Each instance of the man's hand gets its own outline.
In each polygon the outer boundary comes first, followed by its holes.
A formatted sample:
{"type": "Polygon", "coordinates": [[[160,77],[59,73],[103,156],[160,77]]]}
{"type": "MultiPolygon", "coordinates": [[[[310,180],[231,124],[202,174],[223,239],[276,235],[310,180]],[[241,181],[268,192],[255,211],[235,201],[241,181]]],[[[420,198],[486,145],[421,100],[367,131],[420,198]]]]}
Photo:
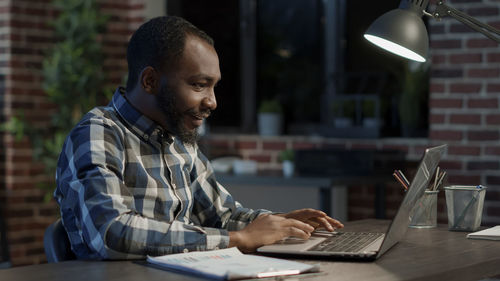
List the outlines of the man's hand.
{"type": "Polygon", "coordinates": [[[336,229],[344,227],[342,223],[330,217],[325,213],[319,210],[311,209],[301,209],[297,210],[287,213],[278,215],[286,218],[290,218],[295,219],[301,221],[310,225],[315,229],[323,227],[329,231],[333,231],[336,229]]]}
{"type": "Polygon", "coordinates": [[[237,246],[242,252],[247,253],[253,252],[260,246],[271,244],[286,237],[292,236],[304,239],[308,239],[314,229],[311,225],[295,219],[276,215],[265,214],[260,216],[248,225],[242,230],[229,233],[230,237],[229,247],[237,246]]]}
{"type": "Polygon", "coordinates": [[[328,216],[322,211],[311,209],[300,209],[289,213],[273,215],[267,214],[260,216],[240,231],[230,232],[230,238],[229,247],[237,246],[244,253],[254,252],[258,247],[274,243],[284,238],[291,236],[304,239],[308,239],[314,230],[322,227],[332,232],[337,228],[342,228],[343,224],[336,220],[328,216]]]}

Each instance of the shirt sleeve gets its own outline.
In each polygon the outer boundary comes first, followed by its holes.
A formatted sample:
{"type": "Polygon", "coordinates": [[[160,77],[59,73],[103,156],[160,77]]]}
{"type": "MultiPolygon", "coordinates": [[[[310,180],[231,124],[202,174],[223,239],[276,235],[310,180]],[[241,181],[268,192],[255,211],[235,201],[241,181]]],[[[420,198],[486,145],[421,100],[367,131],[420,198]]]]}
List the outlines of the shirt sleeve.
{"type": "Polygon", "coordinates": [[[56,179],[57,183],[55,197],[60,206],[62,218],[74,251],[78,258],[89,259],[128,259],[143,258],[147,255],[162,255],[186,251],[198,251],[227,247],[229,238],[227,230],[186,224],[178,221],[168,222],[146,217],[136,211],[134,197],[124,183],[123,179],[125,155],[124,133],[111,122],[99,118],[95,118],[76,126],[66,141],[58,163],[56,179]]]}
{"type": "Polygon", "coordinates": [[[194,193],[195,200],[193,210],[193,212],[199,220],[201,225],[205,226],[221,228],[231,231],[236,231],[242,229],[260,215],[273,212],[263,209],[256,210],[245,208],[237,201],[231,195],[217,180],[210,162],[202,152],[198,149],[194,170],[197,177],[192,186],[194,193]]]}

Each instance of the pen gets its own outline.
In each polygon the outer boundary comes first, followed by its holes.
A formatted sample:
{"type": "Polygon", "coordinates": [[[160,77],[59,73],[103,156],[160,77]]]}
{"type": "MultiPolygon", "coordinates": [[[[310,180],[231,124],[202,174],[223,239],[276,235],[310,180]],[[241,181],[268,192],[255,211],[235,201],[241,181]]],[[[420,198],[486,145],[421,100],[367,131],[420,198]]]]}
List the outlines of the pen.
{"type": "Polygon", "coordinates": [[[437,188],[437,184],[439,175],[439,171],[440,169],[438,165],[435,175],[435,177],[434,184],[431,189],[432,190],[436,190],[437,188]]]}
{"type": "MultiPolygon", "coordinates": [[[[476,192],[465,207],[461,213],[456,219],[454,222],[454,224],[453,228],[459,228],[459,225],[463,222],[468,211],[475,201],[476,201],[479,194],[479,192],[476,192]]],[[[475,188],[481,189],[483,187],[481,186],[480,185],[475,188]]]]}
{"type": "Polygon", "coordinates": [[[278,276],[292,275],[296,275],[301,273],[300,270],[289,269],[287,270],[280,270],[276,271],[271,268],[269,271],[258,273],[257,276],[258,278],[262,278],[278,276]]]}
{"type": "Polygon", "coordinates": [[[398,173],[403,179],[406,183],[407,186],[411,185],[410,184],[410,183],[401,170],[398,170],[398,173]]]}
{"type": "Polygon", "coordinates": [[[393,175],[395,178],[401,185],[404,189],[406,192],[408,189],[408,188],[404,181],[398,176],[397,171],[394,171],[393,175]]]}
{"type": "Polygon", "coordinates": [[[436,190],[438,190],[441,185],[446,174],[445,170],[444,172],[443,170],[440,175],[440,179],[439,177],[437,185],[435,189],[436,190]]]}

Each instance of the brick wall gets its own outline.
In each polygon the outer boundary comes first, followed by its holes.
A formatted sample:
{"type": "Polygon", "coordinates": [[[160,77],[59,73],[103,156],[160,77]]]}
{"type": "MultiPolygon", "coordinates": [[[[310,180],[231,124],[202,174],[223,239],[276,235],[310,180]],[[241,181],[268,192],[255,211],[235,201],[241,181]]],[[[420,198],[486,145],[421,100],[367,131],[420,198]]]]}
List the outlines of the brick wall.
{"type": "MultiPolygon", "coordinates": [[[[257,162],[259,172],[264,174],[268,173],[279,174],[282,168],[278,158],[280,152],[285,149],[305,150],[314,149],[326,149],[330,148],[350,150],[401,151],[406,155],[405,160],[406,164],[394,168],[401,169],[409,176],[413,175],[416,166],[426,148],[432,145],[438,145],[444,143],[440,141],[435,142],[428,139],[408,139],[398,138],[376,139],[337,139],[318,137],[292,136],[262,137],[255,135],[236,135],[212,134],[200,144],[202,148],[211,159],[223,156],[237,155],[246,160],[253,160],[257,162]]],[[[348,219],[352,220],[375,217],[374,201],[375,193],[374,183],[348,188],[348,219]]],[[[386,201],[386,216],[390,218],[394,215],[404,195],[401,186],[391,179],[385,183],[386,201]]],[[[443,193],[439,197],[440,222],[446,222],[446,212],[443,193]]],[[[443,160],[439,166],[445,169],[456,166],[454,162],[443,160]]]]}
{"type": "MultiPolygon", "coordinates": [[[[1,119],[5,120],[22,108],[29,120],[37,120],[37,124],[41,126],[47,121],[55,107],[48,102],[41,86],[42,78],[40,72],[43,53],[51,44],[54,39],[51,28],[46,23],[56,15],[48,0],[24,0],[0,1],[0,94],[2,102],[2,112],[1,119]]],[[[32,152],[27,138],[17,143],[9,134],[2,134],[0,173],[0,203],[7,223],[10,254],[13,265],[31,264],[45,262],[43,247],[43,234],[46,227],[58,217],[58,210],[54,200],[44,204],[43,198],[44,191],[37,187],[38,182],[53,182],[53,175],[43,175],[43,166],[32,161],[32,152]]],[[[102,37],[104,49],[107,57],[103,64],[108,75],[110,85],[115,86],[121,83],[126,71],[125,49],[129,36],[142,22],[144,5],[142,0],[101,0],[100,5],[103,12],[111,16],[106,35],[102,37]]]]}
{"type": "MultiPolygon", "coordinates": [[[[500,86],[500,49],[498,44],[451,18],[445,18],[441,22],[430,20],[430,44],[432,59],[431,93],[430,100],[430,138],[435,141],[443,141],[449,144],[447,159],[452,164],[448,169],[451,182],[462,184],[482,184],[487,186],[484,221],[490,223],[500,223],[500,112],[499,108],[500,86]]],[[[499,29],[500,29],[500,5],[499,1],[479,0],[472,1],[448,0],[447,4],[499,29]]]]}
{"type": "MultiPolygon", "coordinates": [[[[448,142],[450,149],[440,165],[450,173],[450,182],[460,184],[483,184],[488,186],[483,221],[487,224],[500,224],[500,163],[498,157],[500,153],[500,115],[498,99],[500,95],[500,51],[498,45],[478,34],[472,32],[453,19],[444,19],[441,23],[430,19],[432,66],[430,109],[430,139],[411,139],[351,140],[298,137],[261,138],[257,136],[240,136],[212,135],[207,144],[212,155],[235,153],[259,162],[259,168],[263,170],[280,170],[277,155],[283,148],[317,148],[334,146],[348,149],[367,148],[380,150],[396,149],[407,152],[409,161],[417,161],[426,146],[448,142]]],[[[36,119],[43,125],[55,108],[48,103],[42,90],[40,72],[43,50],[51,44],[52,33],[46,22],[56,14],[46,0],[0,0],[0,102],[2,110],[0,118],[3,122],[20,108],[24,108],[29,118],[36,119]]],[[[57,218],[57,208],[55,202],[43,203],[43,193],[36,185],[40,182],[50,182],[52,175],[43,175],[43,167],[32,161],[29,139],[15,143],[10,135],[1,135],[0,158],[0,205],[7,220],[9,245],[13,265],[30,264],[44,262],[43,245],[43,233],[47,225],[57,218]]],[[[121,82],[126,70],[125,47],[129,36],[143,20],[143,0],[101,0],[101,9],[112,16],[108,28],[108,33],[103,37],[104,49],[107,56],[104,66],[110,76],[110,85],[115,86],[121,82]]],[[[500,5],[499,1],[477,0],[448,0],[447,3],[499,28],[500,24],[499,15],[500,5]]],[[[374,216],[372,205],[373,191],[372,186],[363,186],[349,191],[349,217],[353,219],[374,216]]],[[[399,186],[389,182],[386,195],[387,217],[392,215],[402,196],[399,186]]],[[[443,194],[441,194],[439,207],[441,223],[446,220],[443,194]]]]}
{"type": "MultiPolygon", "coordinates": [[[[363,140],[349,140],[295,137],[261,138],[254,136],[236,136],[232,137],[212,135],[208,143],[215,155],[227,153],[240,155],[244,158],[258,161],[260,169],[279,170],[281,165],[277,162],[278,151],[287,148],[319,148],[331,145],[348,149],[361,148],[382,150],[392,148],[408,152],[408,160],[417,161],[426,146],[445,143],[449,144],[449,149],[440,165],[449,173],[448,182],[452,184],[482,184],[488,186],[483,217],[483,225],[500,224],[500,112],[499,108],[500,86],[500,49],[497,43],[470,29],[452,18],[446,18],[441,21],[429,19],[430,37],[430,51],[432,66],[429,106],[429,139],[423,140],[401,139],[363,140]]],[[[499,1],[481,0],[448,0],[446,3],[482,21],[500,29],[500,5],[499,1]]],[[[374,217],[374,210],[369,202],[373,202],[373,186],[349,189],[349,219],[374,217]]],[[[386,202],[388,208],[386,216],[393,215],[401,197],[398,187],[389,183],[386,202]]],[[[446,210],[443,192],[439,196],[439,222],[446,222],[446,210]]],[[[431,6],[427,11],[433,11],[435,6],[431,6]]]]}

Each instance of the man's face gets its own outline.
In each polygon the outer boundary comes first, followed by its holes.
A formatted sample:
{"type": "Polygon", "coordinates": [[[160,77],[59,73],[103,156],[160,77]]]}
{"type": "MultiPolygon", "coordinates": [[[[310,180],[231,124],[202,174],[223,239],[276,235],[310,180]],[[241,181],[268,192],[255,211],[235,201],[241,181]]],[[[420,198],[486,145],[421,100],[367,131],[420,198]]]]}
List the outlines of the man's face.
{"type": "Polygon", "coordinates": [[[221,77],[218,57],[214,48],[203,40],[196,37],[187,35],[183,53],[175,66],[167,70],[161,82],[161,88],[156,100],[161,111],[166,119],[167,129],[185,143],[189,144],[193,144],[198,140],[197,129],[216,107],[217,105],[214,92],[214,88],[221,77]]]}

